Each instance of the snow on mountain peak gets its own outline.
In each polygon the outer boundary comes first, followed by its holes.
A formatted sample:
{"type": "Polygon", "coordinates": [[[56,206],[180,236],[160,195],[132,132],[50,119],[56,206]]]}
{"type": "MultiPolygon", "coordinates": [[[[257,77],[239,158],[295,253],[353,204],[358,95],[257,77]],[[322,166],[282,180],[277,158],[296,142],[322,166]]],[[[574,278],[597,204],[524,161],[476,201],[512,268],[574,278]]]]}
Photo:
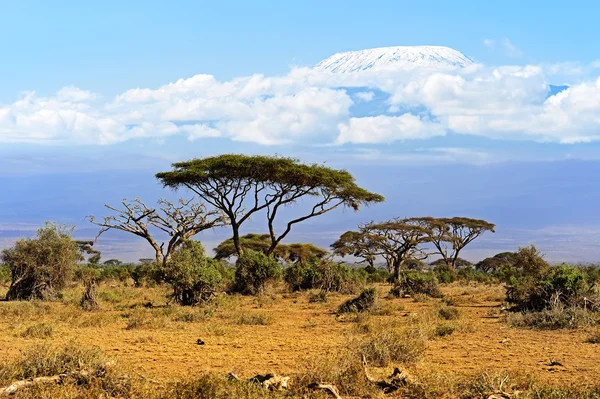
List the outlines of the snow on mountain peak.
{"type": "Polygon", "coordinates": [[[474,63],[473,61],[459,51],[443,46],[397,46],[395,47],[385,47],[338,53],[331,56],[315,65],[314,70],[338,73],[345,73],[358,72],[373,69],[411,69],[417,67],[447,68],[452,67],[465,67],[474,63]]]}

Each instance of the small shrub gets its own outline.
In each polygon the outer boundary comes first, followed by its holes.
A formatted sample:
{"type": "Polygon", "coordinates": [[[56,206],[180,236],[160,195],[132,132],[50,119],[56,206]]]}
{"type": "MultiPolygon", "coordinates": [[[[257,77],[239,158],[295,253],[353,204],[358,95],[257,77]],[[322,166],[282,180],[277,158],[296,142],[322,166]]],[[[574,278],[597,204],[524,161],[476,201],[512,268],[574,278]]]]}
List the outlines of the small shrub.
{"type": "Polygon", "coordinates": [[[437,278],[434,273],[427,272],[405,271],[400,274],[399,280],[390,291],[390,294],[397,297],[401,297],[405,294],[411,295],[418,294],[424,294],[433,297],[442,297],[437,278]]]}
{"type": "Polygon", "coordinates": [[[247,295],[256,295],[263,292],[267,282],[280,278],[282,273],[280,264],[273,258],[268,256],[261,252],[246,249],[242,255],[238,259],[236,263],[235,279],[234,286],[235,291],[247,295]]]}
{"type": "Polygon", "coordinates": [[[446,320],[455,320],[459,318],[460,313],[458,309],[454,308],[443,307],[438,310],[438,316],[443,319],[446,320]]]}
{"type": "Polygon", "coordinates": [[[389,327],[373,327],[373,331],[359,341],[358,345],[360,353],[364,355],[369,365],[380,367],[384,367],[393,362],[407,363],[416,361],[423,355],[426,347],[426,340],[420,336],[406,331],[401,332],[389,327]]]}
{"type": "Polygon", "coordinates": [[[544,330],[569,329],[574,329],[583,326],[593,325],[597,322],[590,312],[576,307],[568,308],[558,304],[549,308],[539,311],[517,312],[508,314],[507,318],[510,325],[514,327],[525,327],[544,330]]]}
{"type": "Polygon", "coordinates": [[[49,338],[53,335],[54,329],[51,325],[44,323],[38,323],[32,325],[28,327],[22,332],[21,332],[20,336],[26,338],[37,338],[42,339],[49,338]]]}
{"type": "Polygon", "coordinates": [[[322,303],[327,302],[328,299],[327,292],[321,290],[320,292],[314,293],[309,294],[308,298],[308,302],[311,303],[322,303]]]}
{"type": "Polygon", "coordinates": [[[358,297],[348,300],[340,305],[337,312],[339,314],[343,313],[360,312],[366,312],[371,310],[375,308],[377,299],[377,294],[375,288],[370,288],[363,291],[358,297]]]}
{"type": "Polygon", "coordinates": [[[214,309],[210,308],[201,309],[189,308],[181,308],[176,311],[172,316],[172,320],[178,322],[184,322],[188,323],[201,322],[208,320],[214,315],[214,309]]]}
{"type": "Polygon", "coordinates": [[[325,259],[312,259],[314,260],[301,263],[299,262],[285,269],[284,274],[284,279],[292,291],[312,289],[318,289],[329,292],[354,293],[367,282],[369,274],[365,269],[350,268],[342,264],[332,262],[325,259]]]}
{"type": "Polygon", "coordinates": [[[451,335],[455,332],[455,327],[448,325],[440,325],[442,326],[437,326],[435,330],[435,336],[439,337],[443,337],[451,335]]]}
{"type": "Polygon", "coordinates": [[[256,326],[260,325],[264,326],[272,324],[272,319],[269,315],[261,313],[242,313],[235,319],[235,323],[239,325],[247,325],[256,326]]]}
{"type": "Polygon", "coordinates": [[[590,335],[586,341],[586,342],[594,344],[600,344],[600,331],[596,331],[590,335]]]}

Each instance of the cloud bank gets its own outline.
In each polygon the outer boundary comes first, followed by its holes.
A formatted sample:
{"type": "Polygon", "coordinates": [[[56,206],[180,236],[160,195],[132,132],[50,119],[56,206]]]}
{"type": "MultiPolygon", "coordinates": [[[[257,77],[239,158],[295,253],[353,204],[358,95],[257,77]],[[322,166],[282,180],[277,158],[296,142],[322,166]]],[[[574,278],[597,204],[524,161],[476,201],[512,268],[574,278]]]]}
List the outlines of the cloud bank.
{"type": "MultiPolygon", "coordinates": [[[[469,135],[499,139],[562,143],[583,143],[600,140],[600,78],[586,78],[573,72],[578,69],[568,63],[572,83],[566,89],[555,94],[550,93],[551,79],[562,66],[488,66],[477,64],[466,68],[391,70],[373,70],[342,74],[320,72],[306,68],[294,68],[285,76],[254,75],[220,82],[211,75],[198,75],[156,88],[134,88],[105,101],[98,95],[76,87],[65,87],[52,96],[44,97],[32,92],[23,93],[15,102],[0,105],[0,143],[29,143],[63,145],[107,145],[140,138],[164,138],[180,134],[193,141],[214,138],[271,145],[285,144],[334,145],[391,143],[395,141],[424,140],[447,135],[469,135]],[[359,115],[354,112],[357,108],[369,106],[378,101],[383,102],[377,111],[359,115]]],[[[582,66],[579,70],[588,71],[594,68],[582,66]]]]}

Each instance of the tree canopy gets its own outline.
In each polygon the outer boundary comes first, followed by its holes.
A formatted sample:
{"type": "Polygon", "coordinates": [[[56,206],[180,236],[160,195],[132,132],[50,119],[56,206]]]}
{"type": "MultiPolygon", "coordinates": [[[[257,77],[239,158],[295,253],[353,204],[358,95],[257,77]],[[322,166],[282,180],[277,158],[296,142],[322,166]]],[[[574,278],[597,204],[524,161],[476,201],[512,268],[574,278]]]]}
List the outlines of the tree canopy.
{"type": "Polygon", "coordinates": [[[227,154],[217,156],[195,159],[189,161],[174,163],[172,171],[158,173],[156,176],[165,186],[174,188],[187,187],[216,209],[220,210],[228,217],[233,233],[232,239],[237,255],[241,254],[243,250],[240,244],[240,226],[254,214],[260,211],[266,211],[267,222],[271,244],[266,253],[271,255],[277,246],[288,234],[295,224],[323,214],[341,206],[358,210],[360,206],[384,201],[384,196],[365,190],[357,185],[353,176],[347,171],[333,169],[320,164],[302,164],[298,159],[276,156],[251,156],[236,154],[227,154]],[[275,223],[282,207],[297,203],[300,199],[307,208],[301,216],[291,217],[284,221],[283,231],[276,232],[275,223]]]}
{"type": "MultiPolygon", "coordinates": [[[[275,258],[284,261],[294,263],[299,262],[301,263],[312,257],[321,259],[329,253],[326,250],[309,243],[298,243],[284,244],[280,243],[272,254],[275,258]]],[[[270,235],[266,234],[248,233],[240,238],[240,244],[242,248],[261,252],[266,254],[269,249],[271,244],[270,235]]],[[[220,243],[215,249],[215,259],[228,259],[237,255],[233,241],[231,238],[220,243]]]]}
{"type": "Polygon", "coordinates": [[[441,256],[448,268],[453,272],[456,268],[460,251],[470,243],[486,231],[494,232],[495,225],[484,220],[463,217],[441,218],[436,218],[428,217],[423,219],[429,232],[429,240],[433,245],[441,256]]]}
{"type": "Polygon", "coordinates": [[[428,256],[419,245],[428,241],[429,232],[425,218],[396,218],[385,222],[377,223],[372,222],[360,225],[358,231],[350,231],[343,234],[332,246],[334,253],[341,256],[352,255],[362,259],[372,265],[375,259],[380,256],[386,260],[389,270],[393,273],[394,280],[398,281],[401,269],[407,260],[422,260],[428,256]]]}

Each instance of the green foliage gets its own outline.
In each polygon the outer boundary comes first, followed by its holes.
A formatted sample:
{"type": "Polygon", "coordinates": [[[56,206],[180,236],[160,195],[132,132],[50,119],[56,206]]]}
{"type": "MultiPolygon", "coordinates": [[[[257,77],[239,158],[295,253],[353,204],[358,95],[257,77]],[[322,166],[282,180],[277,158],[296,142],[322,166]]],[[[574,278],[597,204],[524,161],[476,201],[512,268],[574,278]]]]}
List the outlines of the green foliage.
{"type": "Polygon", "coordinates": [[[465,282],[472,282],[488,284],[496,283],[498,280],[495,275],[479,271],[473,268],[464,268],[457,271],[456,275],[452,276],[453,280],[465,282]]]}
{"type": "Polygon", "coordinates": [[[487,258],[477,263],[475,266],[476,271],[487,273],[494,273],[498,272],[504,268],[509,268],[514,265],[515,261],[515,252],[504,252],[495,255],[492,257],[487,258]]]}
{"type": "Polygon", "coordinates": [[[363,291],[360,295],[341,304],[338,309],[337,313],[340,314],[344,313],[365,312],[373,310],[375,308],[377,300],[377,294],[375,288],[368,288],[363,291]]]}
{"type": "MultiPolygon", "coordinates": [[[[329,252],[312,244],[306,243],[299,243],[285,244],[279,243],[271,255],[278,260],[293,263],[304,262],[325,257],[329,252]]],[[[265,234],[249,233],[239,238],[240,246],[244,249],[249,249],[267,254],[272,244],[270,234],[265,234]]],[[[229,238],[218,245],[215,249],[215,259],[228,259],[237,255],[233,239],[229,238]]]]}
{"type": "MultiPolygon", "coordinates": [[[[455,269],[473,268],[473,264],[470,262],[462,258],[457,258],[455,264],[455,269]]],[[[448,266],[447,267],[446,261],[442,258],[440,258],[430,263],[430,266],[432,266],[435,268],[452,268],[448,266]]]]}
{"type": "Polygon", "coordinates": [[[390,292],[393,295],[398,297],[407,294],[407,295],[424,294],[433,297],[441,297],[441,292],[439,288],[439,284],[435,273],[428,272],[408,271],[403,271],[400,275],[398,280],[390,292]]]}
{"type": "Polygon", "coordinates": [[[132,276],[133,271],[134,273],[135,266],[131,264],[108,264],[105,261],[101,270],[101,275],[100,279],[104,281],[108,280],[112,280],[117,281],[124,283],[128,281],[132,276]]]}
{"type": "Polygon", "coordinates": [[[71,237],[72,229],[56,224],[47,223],[45,227],[38,230],[36,238],[19,239],[13,247],[2,251],[1,258],[11,269],[12,282],[6,297],[8,300],[48,299],[55,296],[66,284],[71,278],[74,272],[76,264],[80,257],[78,245],[71,237]]]}
{"type": "Polygon", "coordinates": [[[136,287],[141,287],[145,285],[149,286],[153,286],[160,283],[164,281],[164,271],[159,264],[152,262],[144,262],[133,266],[130,270],[130,275],[133,280],[136,287]]]}
{"type": "Polygon", "coordinates": [[[435,275],[439,282],[444,284],[448,284],[456,280],[456,274],[454,273],[444,264],[445,265],[439,265],[435,267],[432,271],[435,275]]]}
{"type": "Polygon", "coordinates": [[[368,266],[359,270],[366,272],[367,283],[382,283],[386,282],[390,279],[391,275],[389,271],[385,269],[377,268],[372,269],[368,266]]]}
{"type": "Polygon", "coordinates": [[[297,263],[289,267],[284,270],[284,279],[291,289],[293,291],[312,289],[319,289],[328,292],[352,293],[359,287],[363,286],[366,282],[368,274],[364,269],[358,269],[350,268],[342,264],[332,262],[328,260],[321,260],[315,259],[311,262],[297,263]]]}
{"type": "Polygon", "coordinates": [[[174,188],[185,187],[190,188],[208,203],[225,214],[229,220],[233,233],[232,238],[237,255],[242,253],[239,237],[240,226],[255,213],[267,209],[267,220],[273,245],[267,252],[270,255],[280,241],[290,232],[293,225],[323,214],[341,206],[358,210],[360,206],[384,201],[383,196],[368,191],[358,186],[350,173],[344,170],[337,170],[318,164],[307,165],[300,163],[298,159],[275,156],[250,156],[238,154],[224,154],[184,162],[174,163],[172,171],[159,173],[155,176],[166,186],[174,188]],[[276,212],[280,208],[297,204],[300,200],[307,205],[307,211],[300,216],[280,224],[287,226],[281,234],[276,234],[274,230],[276,214],[281,218],[282,212],[276,212]],[[314,204],[309,205],[311,198],[314,204]]]}
{"type": "Polygon", "coordinates": [[[172,298],[179,304],[188,306],[193,305],[210,300],[215,290],[221,282],[223,277],[220,271],[220,262],[205,256],[204,249],[200,242],[191,240],[185,242],[173,255],[169,261],[165,264],[164,275],[165,281],[172,286],[173,290],[172,298]]]}
{"type": "Polygon", "coordinates": [[[264,253],[251,250],[246,250],[238,259],[236,263],[235,279],[234,284],[234,291],[248,295],[255,295],[263,292],[265,285],[268,281],[274,280],[280,278],[282,274],[281,266],[275,259],[264,254],[264,253]]]}
{"type": "Polygon", "coordinates": [[[507,286],[507,301],[520,310],[539,311],[558,303],[568,306],[589,307],[597,301],[598,295],[596,288],[597,276],[585,272],[582,268],[565,265],[551,266],[544,270],[537,269],[539,274],[523,274],[516,276],[511,276],[507,286]]]}
{"type": "Polygon", "coordinates": [[[289,267],[284,270],[284,279],[292,291],[315,289],[319,289],[328,292],[355,293],[358,287],[364,286],[367,280],[369,274],[363,269],[359,269],[351,268],[340,263],[336,263],[326,260],[313,259],[313,262],[297,263],[289,267]]]}
{"type": "Polygon", "coordinates": [[[10,268],[8,265],[4,264],[0,264],[0,286],[4,286],[9,284],[11,281],[11,273],[10,268]]]}

